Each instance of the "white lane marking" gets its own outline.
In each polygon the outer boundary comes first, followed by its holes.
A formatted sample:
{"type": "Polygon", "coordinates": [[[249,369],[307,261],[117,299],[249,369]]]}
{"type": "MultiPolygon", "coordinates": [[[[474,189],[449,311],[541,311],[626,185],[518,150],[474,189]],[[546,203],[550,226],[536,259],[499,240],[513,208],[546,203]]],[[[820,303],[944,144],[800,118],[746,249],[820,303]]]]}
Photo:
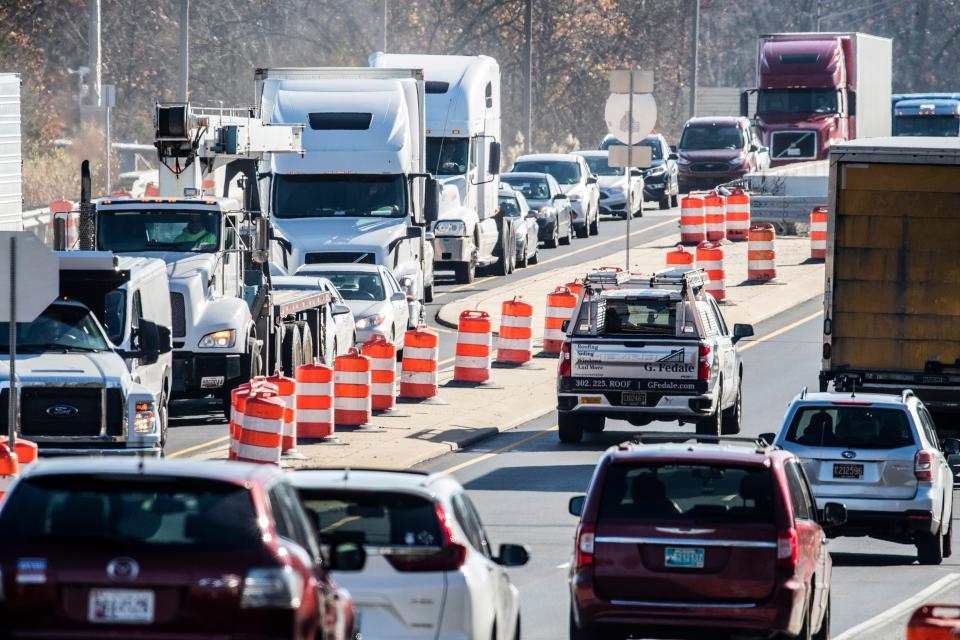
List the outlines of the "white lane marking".
{"type": "Polygon", "coordinates": [[[888,625],[898,618],[910,613],[921,605],[929,601],[939,593],[948,589],[960,581],[960,573],[952,573],[946,575],[919,592],[880,614],[861,623],[834,637],[833,640],[853,640],[857,638],[870,637],[867,633],[888,625]]]}

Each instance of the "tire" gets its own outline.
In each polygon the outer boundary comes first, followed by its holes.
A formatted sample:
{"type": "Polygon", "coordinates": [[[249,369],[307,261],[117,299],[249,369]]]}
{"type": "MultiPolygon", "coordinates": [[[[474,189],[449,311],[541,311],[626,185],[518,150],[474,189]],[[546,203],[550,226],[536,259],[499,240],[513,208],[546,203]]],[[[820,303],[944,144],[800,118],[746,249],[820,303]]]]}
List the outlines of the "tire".
{"type": "Polygon", "coordinates": [[[602,634],[598,633],[595,629],[589,627],[583,628],[579,627],[576,623],[573,614],[572,606],[571,609],[569,619],[569,640],[601,640],[602,634]]]}
{"type": "Polygon", "coordinates": [[[773,636],[773,640],[813,640],[814,636],[811,632],[810,625],[810,619],[812,611],[812,606],[811,599],[808,599],[803,622],[800,632],[796,635],[784,633],[778,633],[773,636]]]}
{"type": "Polygon", "coordinates": [[[557,248],[559,243],[559,220],[554,226],[553,234],[550,240],[545,242],[545,246],[548,248],[557,248]]]}
{"type": "Polygon", "coordinates": [[[301,331],[302,355],[301,363],[303,364],[312,363],[313,361],[315,350],[315,344],[313,338],[312,330],[308,323],[298,323],[301,331]]]}
{"type": "Polygon", "coordinates": [[[300,327],[295,323],[291,323],[286,325],[281,349],[282,367],[283,374],[291,378],[295,373],[296,368],[303,364],[302,357],[303,351],[300,327]]]}
{"type": "Polygon", "coordinates": [[[599,235],[599,212],[596,212],[592,223],[589,224],[589,235],[594,236],[599,235]]]}
{"type": "Polygon", "coordinates": [[[559,439],[561,443],[570,444],[576,444],[582,442],[583,432],[582,424],[574,415],[562,413],[558,415],[558,427],[559,439]]]}
{"type": "Polygon", "coordinates": [[[602,416],[592,416],[581,418],[582,427],[585,432],[595,434],[603,432],[605,425],[605,417],[601,415],[602,416]]]}
{"type": "Polygon", "coordinates": [[[572,220],[571,220],[568,226],[568,230],[567,235],[559,240],[559,243],[563,245],[571,245],[574,235],[574,226],[572,220]]]}
{"type": "Polygon", "coordinates": [[[520,255],[520,257],[517,262],[517,268],[526,268],[529,263],[527,253],[528,248],[525,244],[520,255]]]}
{"type": "Polygon", "coordinates": [[[476,265],[474,261],[463,263],[457,263],[454,265],[455,279],[457,284],[469,284],[473,282],[476,274],[476,265]]]}
{"type": "Polygon", "coordinates": [[[434,288],[433,284],[424,286],[424,301],[427,303],[432,303],[434,299],[434,288]]]}
{"type": "Polygon", "coordinates": [[[820,627],[812,636],[813,640],[830,640],[831,603],[832,595],[828,593],[828,598],[826,607],[820,627]]]}
{"type": "Polygon", "coordinates": [[[658,201],[660,211],[661,210],[666,210],[670,209],[670,196],[666,195],[658,201]]]}
{"type": "MultiPolygon", "coordinates": [[[[943,535],[942,548],[943,558],[949,558],[952,554],[952,516],[947,532],[943,535]]],[[[945,499],[951,499],[952,496],[946,496],[945,499]]]]}
{"type": "Polygon", "coordinates": [[[578,227],[576,230],[576,237],[582,239],[587,238],[591,235],[590,230],[590,224],[587,218],[585,218],[585,221],[582,227],[578,227]]]}
{"type": "Polygon", "coordinates": [[[539,247],[537,247],[534,252],[534,253],[528,260],[528,265],[534,265],[538,264],[539,260],[539,247]]]}
{"type": "Polygon", "coordinates": [[[940,565],[944,559],[943,548],[943,537],[939,531],[935,533],[918,533],[915,544],[917,548],[917,558],[920,565],[940,565]]]}
{"type": "Polygon", "coordinates": [[[737,396],[733,406],[723,412],[723,417],[721,427],[722,428],[721,435],[734,435],[739,433],[741,429],[742,401],[742,382],[738,384],[737,396]]]}

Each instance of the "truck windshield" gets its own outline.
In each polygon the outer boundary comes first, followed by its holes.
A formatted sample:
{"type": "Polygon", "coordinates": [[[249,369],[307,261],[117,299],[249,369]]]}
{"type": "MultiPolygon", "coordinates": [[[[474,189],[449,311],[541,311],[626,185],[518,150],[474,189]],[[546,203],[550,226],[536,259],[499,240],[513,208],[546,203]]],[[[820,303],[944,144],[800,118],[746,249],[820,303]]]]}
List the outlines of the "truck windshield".
{"type": "Polygon", "coordinates": [[[679,145],[680,151],[688,151],[722,149],[742,149],[744,145],[742,133],[739,127],[735,126],[691,126],[684,129],[679,145]]]}
{"type": "Polygon", "coordinates": [[[453,138],[431,137],[426,139],[426,166],[428,171],[436,176],[464,175],[467,170],[469,142],[467,138],[453,138]]]}
{"type": "MultiPolygon", "coordinates": [[[[102,331],[90,311],[82,306],[57,304],[47,307],[32,323],[17,323],[17,350],[26,353],[33,353],[60,349],[70,351],[105,351],[110,349],[102,331]]],[[[0,323],[0,353],[9,353],[9,323],[0,323]]]]}
{"type": "Polygon", "coordinates": [[[838,113],[838,91],[832,88],[820,89],[811,89],[799,88],[797,89],[776,89],[760,90],[758,94],[757,113],[838,113]]]}
{"type": "Polygon", "coordinates": [[[521,160],[515,163],[512,172],[519,172],[545,173],[553,176],[560,185],[569,185],[578,183],[581,178],[580,166],[576,162],[564,161],[551,161],[521,160]]]}
{"type": "Polygon", "coordinates": [[[158,252],[164,251],[206,253],[217,252],[220,242],[220,223],[221,215],[219,211],[177,210],[171,209],[140,209],[132,210],[99,211],[97,226],[97,249],[121,253],[158,252]]]}
{"type": "Polygon", "coordinates": [[[273,215],[280,218],[365,217],[398,218],[407,216],[406,193],[403,175],[293,175],[275,174],[273,188],[273,215]]]}
{"type": "Polygon", "coordinates": [[[899,116],[894,119],[895,136],[920,136],[953,137],[960,135],[960,119],[955,115],[947,115],[943,116],[899,116]]]}

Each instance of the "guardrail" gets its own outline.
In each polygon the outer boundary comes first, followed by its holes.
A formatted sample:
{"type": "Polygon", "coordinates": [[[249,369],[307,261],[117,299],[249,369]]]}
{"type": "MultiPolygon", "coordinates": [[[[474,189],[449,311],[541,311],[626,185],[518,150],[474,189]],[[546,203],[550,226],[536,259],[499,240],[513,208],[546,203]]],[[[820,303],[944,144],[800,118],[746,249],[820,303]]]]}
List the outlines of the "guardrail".
{"type": "Polygon", "coordinates": [[[827,206],[829,161],[817,161],[796,163],[773,168],[746,175],[741,179],[726,186],[735,186],[749,190],[751,198],[751,220],[757,222],[769,222],[777,225],[781,231],[792,232],[797,223],[807,224],[812,210],[819,206],[827,206]]]}

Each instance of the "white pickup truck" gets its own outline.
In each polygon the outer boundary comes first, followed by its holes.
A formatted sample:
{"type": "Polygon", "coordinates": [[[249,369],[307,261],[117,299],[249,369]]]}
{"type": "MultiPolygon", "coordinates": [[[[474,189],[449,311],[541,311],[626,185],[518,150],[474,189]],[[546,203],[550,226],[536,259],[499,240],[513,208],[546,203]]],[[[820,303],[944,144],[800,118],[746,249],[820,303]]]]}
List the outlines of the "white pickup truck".
{"type": "Polygon", "coordinates": [[[743,367],[736,345],[740,339],[753,335],[752,325],[735,325],[731,334],[715,300],[702,289],[707,277],[704,272],[673,270],[645,278],[607,271],[590,274],[568,326],[558,368],[558,412],[560,442],[578,443],[585,432],[602,432],[606,418],[625,420],[635,426],[643,426],[655,420],[696,423],[696,433],[714,435],[739,433],[741,416],[741,386],[743,367]]]}

